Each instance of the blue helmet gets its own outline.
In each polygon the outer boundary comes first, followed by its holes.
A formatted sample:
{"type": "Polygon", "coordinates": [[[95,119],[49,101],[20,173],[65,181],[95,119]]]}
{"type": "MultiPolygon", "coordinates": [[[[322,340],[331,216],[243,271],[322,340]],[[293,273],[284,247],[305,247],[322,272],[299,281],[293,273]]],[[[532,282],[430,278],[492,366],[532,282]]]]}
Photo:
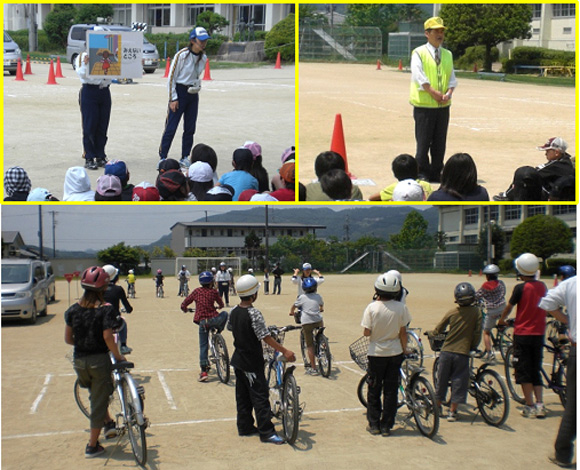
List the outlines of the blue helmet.
{"type": "Polygon", "coordinates": [[[203,271],[199,276],[199,281],[201,285],[205,285],[213,283],[214,277],[212,273],[208,271],[203,271]]]}
{"type": "Polygon", "coordinates": [[[564,279],[567,279],[576,275],[576,270],[573,266],[569,265],[562,265],[558,270],[558,274],[563,276],[564,279]]]}
{"type": "Polygon", "coordinates": [[[317,287],[317,280],[311,277],[308,277],[303,280],[302,285],[302,289],[306,292],[313,292],[315,291],[317,287]]]}

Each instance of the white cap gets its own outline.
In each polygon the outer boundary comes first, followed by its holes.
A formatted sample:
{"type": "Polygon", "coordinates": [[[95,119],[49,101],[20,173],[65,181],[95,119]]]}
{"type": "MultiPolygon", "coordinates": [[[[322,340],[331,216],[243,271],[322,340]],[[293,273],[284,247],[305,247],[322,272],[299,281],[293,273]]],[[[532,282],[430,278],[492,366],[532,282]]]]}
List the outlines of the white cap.
{"type": "Polygon", "coordinates": [[[412,179],[406,179],[399,182],[394,189],[392,197],[392,201],[425,201],[425,195],[423,189],[419,183],[412,179]]]}

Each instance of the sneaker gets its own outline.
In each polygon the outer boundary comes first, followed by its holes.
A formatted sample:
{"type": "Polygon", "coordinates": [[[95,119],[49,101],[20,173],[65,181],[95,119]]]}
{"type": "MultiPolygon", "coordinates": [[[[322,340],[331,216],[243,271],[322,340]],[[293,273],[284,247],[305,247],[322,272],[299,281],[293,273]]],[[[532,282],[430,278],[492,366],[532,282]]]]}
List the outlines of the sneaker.
{"type": "Polygon", "coordinates": [[[319,373],[317,369],[312,368],[308,368],[305,373],[307,374],[305,375],[318,376],[319,374],[319,373]]]}
{"type": "Polygon", "coordinates": [[[503,193],[497,194],[499,195],[494,195],[493,198],[494,201],[508,201],[509,199],[506,195],[504,191],[503,193]]]}
{"type": "Polygon", "coordinates": [[[96,166],[99,168],[104,168],[107,162],[107,159],[105,158],[97,158],[96,161],[96,166]]]}
{"type": "Polygon", "coordinates": [[[492,350],[490,352],[486,354],[483,358],[484,361],[488,363],[493,363],[495,360],[495,355],[492,350]]]}
{"type": "Polygon", "coordinates": [[[285,440],[279,436],[275,433],[269,437],[265,439],[261,439],[261,441],[265,443],[269,443],[277,445],[281,445],[285,443],[285,440]]]}
{"type": "Polygon", "coordinates": [[[122,345],[120,348],[120,353],[124,355],[129,354],[132,352],[132,348],[129,347],[125,345],[122,345]]]}
{"type": "Polygon", "coordinates": [[[547,411],[545,406],[542,404],[539,403],[535,405],[536,417],[542,419],[540,418],[545,418],[546,416],[547,411]]]}
{"type": "Polygon", "coordinates": [[[96,446],[92,447],[87,444],[85,451],[85,458],[93,458],[98,456],[104,453],[105,449],[97,442],[96,446]]]}
{"type": "Polygon", "coordinates": [[[457,421],[457,412],[455,411],[456,412],[449,411],[447,419],[448,422],[453,422],[457,421]]]}
{"type": "Polygon", "coordinates": [[[92,160],[86,159],[84,167],[87,169],[94,170],[98,169],[98,167],[96,163],[92,160]]]}
{"type": "Polygon", "coordinates": [[[366,428],[367,431],[372,435],[377,435],[381,434],[381,430],[378,427],[369,425],[366,428]]]}
{"type": "Polygon", "coordinates": [[[526,405],[521,412],[521,414],[523,417],[530,418],[536,418],[537,411],[536,410],[535,406],[528,406],[526,405]]]}
{"type": "Polygon", "coordinates": [[[563,462],[558,460],[556,456],[550,456],[549,458],[548,456],[549,461],[558,466],[564,468],[574,468],[575,466],[575,464],[571,462],[569,463],[563,462]]]}
{"type": "Polygon", "coordinates": [[[184,157],[180,160],[180,164],[181,168],[188,169],[191,164],[191,163],[188,157],[184,157]]]}
{"type": "Polygon", "coordinates": [[[208,378],[208,373],[204,371],[205,372],[201,372],[198,381],[201,382],[207,382],[209,377],[208,378]]]}
{"type": "Polygon", "coordinates": [[[390,436],[391,432],[391,430],[389,428],[385,427],[381,427],[380,429],[380,433],[383,437],[387,437],[390,436]]]}
{"type": "Polygon", "coordinates": [[[118,436],[118,430],[114,421],[110,421],[110,422],[104,424],[104,435],[106,439],[112,439],[118,436]]]}

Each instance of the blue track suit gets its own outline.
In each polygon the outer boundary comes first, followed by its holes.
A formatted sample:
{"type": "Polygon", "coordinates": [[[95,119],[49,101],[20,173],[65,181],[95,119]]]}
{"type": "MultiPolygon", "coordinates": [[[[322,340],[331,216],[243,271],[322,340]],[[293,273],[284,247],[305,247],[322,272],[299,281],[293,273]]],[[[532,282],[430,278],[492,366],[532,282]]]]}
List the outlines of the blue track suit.
{"type": "Polygon", "coordinates": [[[83,84],[79,94],[79,101],[82,117],[84,159],[106,159],[105,148],[107,141],[107,134],[110,118],[111,108],[112,104],[109,86],[101,87],[97,85],[83,84]]]}

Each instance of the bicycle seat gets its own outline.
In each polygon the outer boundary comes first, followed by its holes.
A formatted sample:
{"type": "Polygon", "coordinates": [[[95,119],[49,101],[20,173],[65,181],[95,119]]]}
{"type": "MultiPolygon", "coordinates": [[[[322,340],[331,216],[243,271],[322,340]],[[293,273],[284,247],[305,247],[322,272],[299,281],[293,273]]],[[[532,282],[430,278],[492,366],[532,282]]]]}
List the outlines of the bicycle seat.
{"type": "Polygon", "coordinates": [[[127,361],[120,361],[112,365],[112,370],[127,369],[134,368],[134,363],[127,361]]]}

